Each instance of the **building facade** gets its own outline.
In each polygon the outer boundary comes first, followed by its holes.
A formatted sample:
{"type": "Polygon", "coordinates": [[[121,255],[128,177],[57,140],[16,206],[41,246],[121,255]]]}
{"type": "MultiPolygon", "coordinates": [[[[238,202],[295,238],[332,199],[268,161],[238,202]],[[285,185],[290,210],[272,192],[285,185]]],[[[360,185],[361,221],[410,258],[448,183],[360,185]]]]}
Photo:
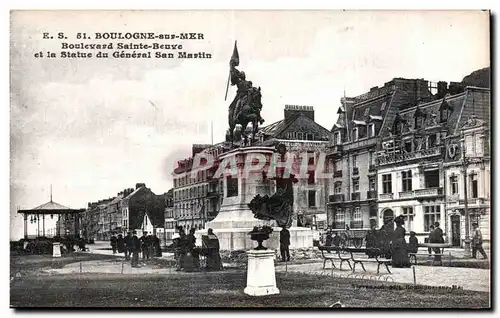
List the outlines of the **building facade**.
{"type": "Polygon", "coordinates": [[[405,230],[415,232],[420,241],[424,241],[429,233],[429,227],[438,221],[445,234],[445,242],[452,243],[450,218],[446,213],[447,205],[447,181],[450,173],[444,164],[446,156],[446,145],[466,122],[465,114],[475,110],[479,115],[486,116],[487,110],[477,111],[482,107],[489,104],[483,91],[470,87],[465,88],[455,83],[450,84],[450,90],[446,82],[438,82],[438,93],[432,97],[433,101],[418,101],[415,105],[407,104],[395,109],[392,115],[384,120],[385,126],[377,144],[378,206],[377,226],[380,226],[395,216],[403,215],[405,220],[405,230]]]}
{"type": "Polygon", "coordinates": [[[387,130],[388,123],[398,110],[421,101],[430,100],[432,96],[429,91],[429,82],[422,80],[396,78],[381,87],[374,87],[367,93],[354,97],[345,97],[341,99],[341,105],[338,110],[337,123],[333,126],[330,144],[329,157],[333,173],[333,178],[328,184],[328,224],[335,229],[345,229],[347,226],[352,229],[365,230],[379,225],[378,214],[378,201],[381,188],[377,163],[377,145],[381,135],[387,130]]]}
{"type": "Polygon", "coordinates": [[[222,144],[214,145],[203,145],[195,144],[192,148],[192,157],[179,161],[178,166],[174,171],[173,182],[174,186],[173,191],[173,205],[174,217],[177,225],[182,227],[189,231],[192,228],[196,230],[204,228],[205,223],[213,220],[218,213],[223,198],[220,194],[221,182],[212,178],[215,171],[216,167],[208,167],[199,171],[193,176],[192,171],[194,158],[197,153],[207,153],[217,160],[219,154],[223,153],[222,144]]]}
{"type": "Polygon", "coordinates": [[[453,246],[462,246],[466,237],[465,206],[466,198],[469,218],[469,234],[472,235],[472,223],[477,222],[483,235],[484,246],[488,247],[490,243],[490,232],[491,224],[490,220],[491,194],[491,156],[490,123],[489,119],[490,109],[490,93],[489,89],[473,88],[467,88],[469,101],[475,105],[463,111],[463,119],[450,136],[445,140],[444,180],[446,197],[445,204],[445,222],[450,226],[447,226],[447,234],[453,246]]]}
{"type": "Polygon", "coordinates": [[[156,228],[160,228],[163,229],[164,225],[165,195],[157,195],[150,190],[144,183],[137,183],[134,191],[126,196],[121,200],[122,227],[124,234],[128,231],[136,231],[140,234],[145,231],[154,233],[156,228]]]}

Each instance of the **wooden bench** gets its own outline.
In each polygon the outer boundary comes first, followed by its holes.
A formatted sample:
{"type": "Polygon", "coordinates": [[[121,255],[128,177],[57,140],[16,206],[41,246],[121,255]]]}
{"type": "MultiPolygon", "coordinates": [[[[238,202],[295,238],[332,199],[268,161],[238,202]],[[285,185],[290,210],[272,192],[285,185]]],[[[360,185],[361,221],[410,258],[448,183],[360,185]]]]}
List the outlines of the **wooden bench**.
{"type": "Polygon", "coordinates": [[[326,262],[329,260],[331,263],[333,268],[336,268],[334,261],[335,260],[340,260],[340,269],[342,269],[342,264],[346,261],[349,266],[352,270],[352,267],[350,263],[351,257],[350,255],[343,255],[340,253],[344,250],[342,248],[334,246],[318,246],[318,249],[321,251],[323,260],[323,269],[325,269],[326,262]]]}
{"type": "Polygon", "coordinates": [[[379,274],[380,268],[381,265],[385,265],[387,272],[391,273],[390,269],[389,269],[388,265],[392,263],[393,260],[380,257],[381,253],[381,250],[376,248],[349,248],[345,249],[350,253],[353,264],[353,268],[352,269],[355,273],[355,268],[358,263],[362,266],[363,270],[366,272],[364,265],[364,263],[377,263],[377,274],[379,274]],[[368,258],[356,256],[355,257],[354,253],[366,253],[367,251],[371,252],[374,256],[374,258],[368,258]]]}
{"type": "MultiPolygon", "coordinates": [[[[444,254],[444,249],[452,246],[450,244],[442,243],[419,243],[418,246],[419,248],[422,247],[434,249],[435,248],[439,248],[439,249],[441,253],[434,253],[430,255],[434,255],[434,259],[432,263],[432,265],[438,263],[442,266],[442,262],[441,257],[446,254],[444,254]]],[[[417,261],[416,257],[418,253],[409,253],[410,257],[410,262],[412,257],[413,258],[415,263],[415,265],[417,265],[417,261]]],[[[425,253],[420,253],[421,254],[425,254],[429,255],[431,254],[425,253]]]]}

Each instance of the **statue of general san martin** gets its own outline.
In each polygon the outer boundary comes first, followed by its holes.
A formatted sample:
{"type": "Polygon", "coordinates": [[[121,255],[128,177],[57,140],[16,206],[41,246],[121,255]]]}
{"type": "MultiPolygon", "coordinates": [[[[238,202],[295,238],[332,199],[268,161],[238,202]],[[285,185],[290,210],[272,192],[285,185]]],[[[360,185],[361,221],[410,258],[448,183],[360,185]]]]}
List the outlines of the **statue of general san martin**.
{"type": "Polygon", "coordinates": [[[254,88],[252,82],[247,80],[244,72],[237,69],[236,67],[239,66],[239,55],[236,40],[232,56],[230,60],[230,70],[228,84],[226,90],[226,99],[229,85],[229,81],[232,86],[237,86],[237,90],[236,95],[229,107],[228,121],[229,123],[229,138],[231,142],[236,141],[234,137],[234,130],[237,124],[241,125],[241,130],[242,134],[245,134],[246,128],[249,123],[252,123],[252,135],[250,139],[249,136],[245,135],[243,137],[251,142],[255,137],[258,130],[258,125],[263,123],[264,121],[260,114],[262,108],[261,93],[260,87],[254,88]]]}

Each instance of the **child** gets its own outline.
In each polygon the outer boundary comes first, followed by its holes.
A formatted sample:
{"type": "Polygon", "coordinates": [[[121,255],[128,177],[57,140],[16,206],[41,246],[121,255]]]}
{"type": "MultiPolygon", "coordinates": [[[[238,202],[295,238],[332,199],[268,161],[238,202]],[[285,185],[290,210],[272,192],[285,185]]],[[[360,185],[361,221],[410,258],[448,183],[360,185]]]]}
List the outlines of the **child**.
{"type": "Polygon", "coordinates": [[[410,231],[410,235],[408,249],[408,253],[417,253],[418,251],[418,240],[414,231],[410,231]]]}

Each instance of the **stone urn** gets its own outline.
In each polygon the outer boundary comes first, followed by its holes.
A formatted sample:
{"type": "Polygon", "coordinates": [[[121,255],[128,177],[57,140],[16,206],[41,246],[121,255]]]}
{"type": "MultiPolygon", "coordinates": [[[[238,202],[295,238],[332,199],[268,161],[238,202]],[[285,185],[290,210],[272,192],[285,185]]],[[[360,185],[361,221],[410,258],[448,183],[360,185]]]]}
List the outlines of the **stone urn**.
{"type": "Polygon", "coordinates": [[[250,235],[251,240],[256,241],[258,242],[258,246],[254,249],[257,250],[267,250],[267,248],[262,245],[263,241],[269,239],[269,235],[274,231],[271,227],[264,225],[266,226],[258,227],[254,227],[252,231],[247,234],[250,235]]]}

